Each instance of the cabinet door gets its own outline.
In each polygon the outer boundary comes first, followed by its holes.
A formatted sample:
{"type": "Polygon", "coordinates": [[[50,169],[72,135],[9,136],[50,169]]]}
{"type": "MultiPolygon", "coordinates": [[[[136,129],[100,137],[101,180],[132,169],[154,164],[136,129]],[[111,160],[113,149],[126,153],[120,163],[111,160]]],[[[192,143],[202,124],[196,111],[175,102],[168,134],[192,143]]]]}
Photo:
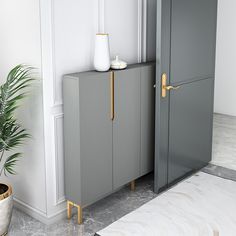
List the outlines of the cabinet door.
{"type": "Polygon", "coordinates": [[[81,167],[81,173],[78,172],[78,175],[81,174],[81,187],[83,203],[87,205],[101,198],[112,191],[112,122],[110,119],[110,88],[109,73],[95,73],[95,75],[82,77],[79,82],[79,100],[80,124],[75,124],[80,126],[80,145],[81,167]]]}
{"type": "Polygon", "coordinates": [[[113,186],[115,189],[139,177],[140,171],[140,103],[140,68],[133,68],[123,71],[119,71],[115,72],[115,115],[113,125],[113,186]]]}
{"type": "Polygon", "coordinates": [[[153,65],[141,67],[141,176],[146,174],[152,171],[154,166],[154,153],[155,133],[155,91],[154,87],[155,81],[155,66],[153,65]]]}

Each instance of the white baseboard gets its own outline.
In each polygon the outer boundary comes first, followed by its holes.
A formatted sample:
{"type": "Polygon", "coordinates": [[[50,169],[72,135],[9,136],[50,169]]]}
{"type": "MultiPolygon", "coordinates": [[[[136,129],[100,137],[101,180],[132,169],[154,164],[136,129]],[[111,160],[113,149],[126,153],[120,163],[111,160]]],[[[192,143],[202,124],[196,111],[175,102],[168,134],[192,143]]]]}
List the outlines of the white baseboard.
{"type": "Polygon", "coordinates": [[[47,225],[49,225],[58,222],[58,221],[66,218],[66,207],[56,213],[51,215],[47,215],[46,212],[43,212],[35,208],[34,208],[27,204],[16,198],[14,198],[14,207],[25,213],[30,216],[43,223],[47,225]]]}

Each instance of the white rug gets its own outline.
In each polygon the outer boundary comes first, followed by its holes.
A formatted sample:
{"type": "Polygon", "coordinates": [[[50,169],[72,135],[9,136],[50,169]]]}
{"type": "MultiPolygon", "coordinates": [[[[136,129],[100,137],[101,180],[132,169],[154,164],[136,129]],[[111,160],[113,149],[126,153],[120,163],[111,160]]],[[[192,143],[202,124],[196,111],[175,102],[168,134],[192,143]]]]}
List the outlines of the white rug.
{"type": "Polygon", "coordinates": [[[200,172],[192,177],[180,183],[168,191],[129,214],[97,233],[101,236],[236,236],[236,182],[234,182],[200,172]]]}

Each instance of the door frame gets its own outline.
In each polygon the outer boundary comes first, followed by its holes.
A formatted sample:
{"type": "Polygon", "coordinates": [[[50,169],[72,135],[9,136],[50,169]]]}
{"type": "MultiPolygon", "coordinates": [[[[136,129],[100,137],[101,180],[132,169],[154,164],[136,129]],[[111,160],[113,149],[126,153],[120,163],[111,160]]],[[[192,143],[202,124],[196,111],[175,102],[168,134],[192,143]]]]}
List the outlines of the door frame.
{"type": "Polygon", "coordinates": [[[172,0],[157,0],[157,42],[156,51],[157,55],[156,62],[156,100],[155,131],[155,161],[154,168],[155,166],[154,177],[154,190],[157,194],[167,187],[168,181],[168,165],[169,133],[169,119],[165,119],[169,116],[169,94],[167,94],[166,98],[162,100],[161,93],[161,76],[164,71],[167,75],[167,82],[169,85],[170,63],[170,56],[171,50],[170,46],[171,42],[171,8],[172,0]]]}

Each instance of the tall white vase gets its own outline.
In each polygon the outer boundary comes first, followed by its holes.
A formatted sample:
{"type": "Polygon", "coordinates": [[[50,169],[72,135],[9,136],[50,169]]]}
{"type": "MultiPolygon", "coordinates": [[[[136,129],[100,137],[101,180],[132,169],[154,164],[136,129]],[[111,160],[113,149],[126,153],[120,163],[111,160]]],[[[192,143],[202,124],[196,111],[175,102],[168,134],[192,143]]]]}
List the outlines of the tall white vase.
{"type": "Polygon", "coordinates": [[[107,34],[98,34],[96,35],[95,44],[94,63],[95,70],[100,71],[108,71],[110,68],[110,58],[109,39],[109,35],[107,34]]]}

